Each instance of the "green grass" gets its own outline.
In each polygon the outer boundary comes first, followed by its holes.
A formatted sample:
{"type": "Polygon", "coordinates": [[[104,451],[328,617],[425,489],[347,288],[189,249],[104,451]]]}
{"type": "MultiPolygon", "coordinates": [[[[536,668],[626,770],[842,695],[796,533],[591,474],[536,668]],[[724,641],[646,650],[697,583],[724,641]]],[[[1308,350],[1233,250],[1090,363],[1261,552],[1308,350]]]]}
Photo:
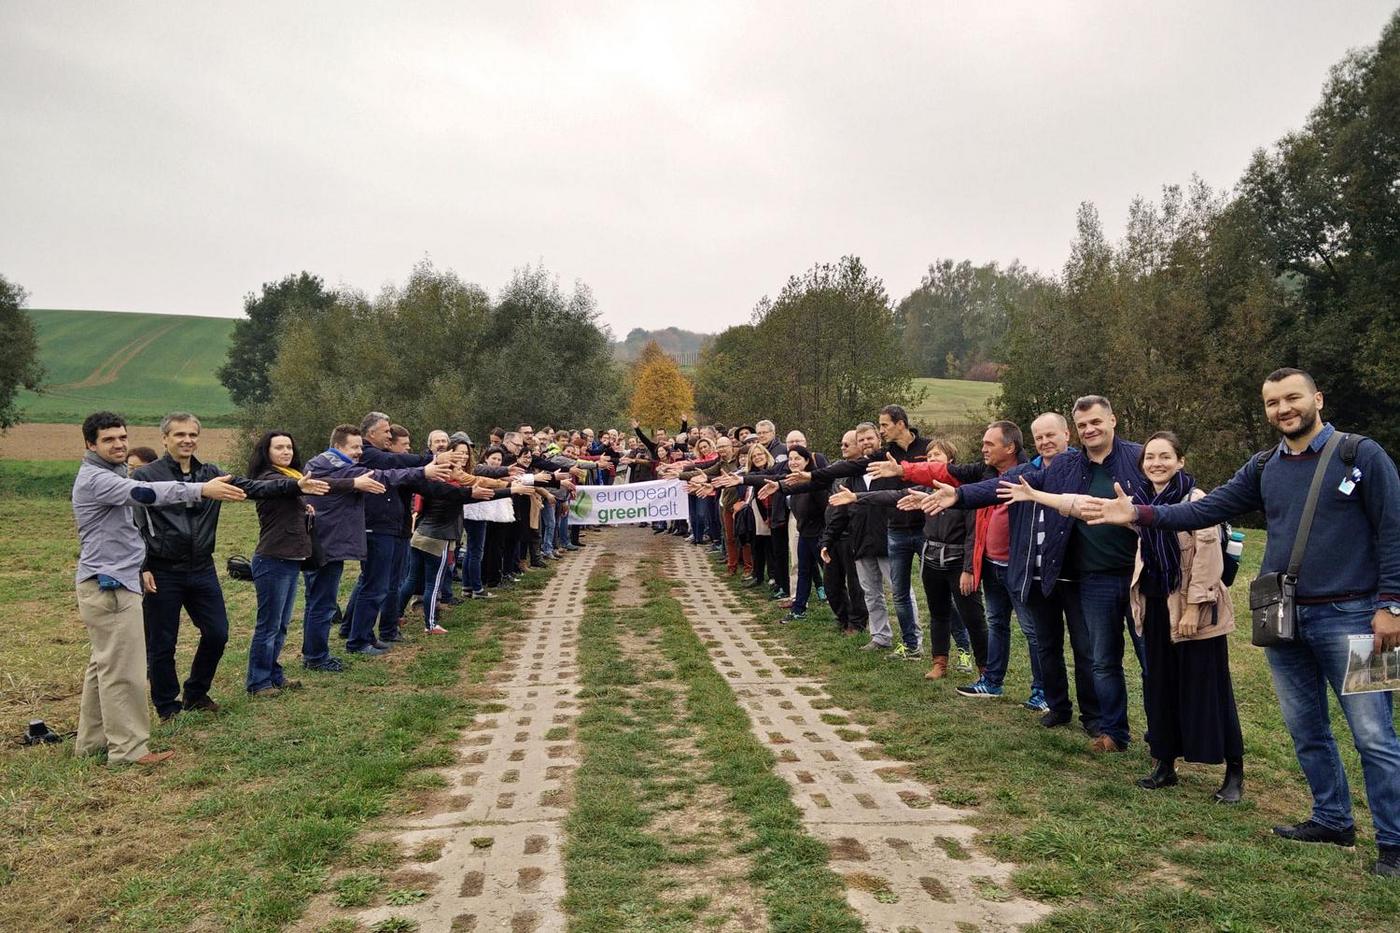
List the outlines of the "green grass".
{"type": "Polygon", "coordinates": [[[34,461],[0,459],[0,496],[19,498],[50,498],[69,499],[78,467],[78,460],[34,461]]]}
{"type": "Polygon", "coordinates": [[[1236,808],[1213,805],[1208,799],[1220,781],[1220,767],[1183,765],[1181,787],[1154,793],[1133,786],[1152,766],[1141,738],[1145,725],[1135,661],[1127,659],[1133,746],[1123,755],[1094,756],[1083,733],[1071,727],[1045,731],[1019,703],[1029,691],[1025,643],[1015,625],[1005,700],[965,700],[954,693],[966,674],[933,683],[923,680],[926,664],[899,663],[853,649],[863,640],[841,637],[827,608],[814,609],[805,623],[775,625],[781,611],[741,589],[741,597],[797,659],[804,673],[826,680],[831,697],[894,758],[908,762],[943,803],[974,809],[973,822],[984,830],[982,845],[1019,866],[1012,879],[1019,890],[1058,908],[1039,928],[1050,930],[1389,930],[1400,913],[1400,886],[1366,873],[1375,853],[1357,757],[1336,702],[1332,703],[1334,726],[1355,799],[1358,830],[1364,840],[1355,851],[1288,844],[1271,836],[1270,826],[1306,818],[1311,803],[1281,719],[1262,651],[1248,644],[1245,582],[1257,572],[1264,534],[1253,532],[1233,595],[1241,626],[1231,640],[1231,660],[1246,749],[1246,801],[1236,808]]]}
{"type": "Polygon", "coordinates": [[[754,737],[730,687],[717,672],[652,562],[641,570],[649,598],[640,610],[613,611],[610,596],[617,581],[598,574],[580,628],[580,666],[585,707],[579,721],[580,763],[564,858],[569,888],[565,903],[576,931],[609,930],[687,931],[715,926],[733,918],[735,900],[761,896],[772,929],[839,931],[861,929],[845,902],[840,881],[826,867],[826,847],[804,833],[786,783],[774,773],[772,756],[754,737]],[[746,880],[757,892],[735,891],[739,881],[723,879],[738,857],[749,866],[746,880]],[[677,871],[702,879],[708,890],[679,886],[677,871]],[[663,820],[672,811],[683,811],[677,819],[663,820]],[[692,813],[697,797],[707,801],[692,813]]]}
{"type": "Polygon", "coordinates": [[[927,393],[923,401],[909,412],[915,422],[931,429],[941,426],[956,425],[960,426],[968,422],[986,423],[990,418],[986,407],[989,400],[1000,392],[1000,384],[965,380],[918,378],[914,380],[916,387],[925,389],[927,393]]]}
{"type": "Polygon", "coordinates": [[[225,358],[234,323],[233,319],[100,311],[29,310],[38,332],[40,356],[47,372],[45,393],[21,392],[18,401],[28,422],[77,423],[91,411],[103,408],[115,410],[138,422],[157,420],[174,406],[194,411],[210,426],[231,423],[235,408],[215,373],[225,358]]]}
{"type": "MultiPolygon", "coordinates": [[[[432,787],[430,768],[441,766],[478,704],[474,687],[502,657],[501,637],[521,608],[519,591],[455,607],[446,622],[449,635],[401,646],[385,659],[354,662],[342,676],[305,672],[297,665],[299,608],[282,662],[306,687],[266,701],[249,699],[242,684],[255,608],[251,584],[224,580],[232,633],[212,693],[224,708],[220,715],[188,714],[153,729],[152,748],[176,750],[175,759],[153,771],[108,768],[94,758],[73,759],[71,743],[41,748],[0,747],[0,913],[5,929],[280,930],[298,918],[311,897],[326,889],[344,903],[380,895],[365,879],[391,868],[399,854],[381,843],[354,843],[366,821],[432,787]],[[338,868],[357,868],[359,880],[328,882],[338,868]]],[[[43,717],[58,732],[75,729],[79,685],[89,647],[71,597],[75,537],[66,501],[0,496],[0,603],[5,604],[7,648],[0,678],[0,732],[18,735],[28,718],[43,717]]],[[[217,552],[219,567],[232,551],[251,553],[257,527],[255,512],[244,504],[224,507],[217,552]]],[[[196,638],[192,627],[183,627],[178,664],[187,671],[196,638]]]]}

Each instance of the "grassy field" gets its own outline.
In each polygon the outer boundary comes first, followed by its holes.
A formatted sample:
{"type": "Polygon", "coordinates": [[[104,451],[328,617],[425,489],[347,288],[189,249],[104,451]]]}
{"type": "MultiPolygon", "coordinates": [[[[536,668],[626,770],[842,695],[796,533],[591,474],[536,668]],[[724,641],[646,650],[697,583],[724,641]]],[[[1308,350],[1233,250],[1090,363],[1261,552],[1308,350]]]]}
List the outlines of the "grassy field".
{"type": "Polygon", "coordinates": [[[914,381],[917,387],[925,389],[927,393],[922,403],[909,412],[916,422],[930,427],[971,422],[985,423],[989,418],[986,406],[988,401],[1000,391],[1000,384],[964,380],[919,378],[914,381]]]}
{"type": "Polygon", "coordinates": [[[35,422],[75,422],[99,407],[116,410],[138,422],[153,422],[175,406],[187,407],[211,425],[228,422],[235,409],[214,371],[223,364],[234,323],[232,319],[99,311],[30,309],[38,333],[41,359],[47,371],[45,393],[22,392],[19,401],[27,420],[35,422]]]}
{"type": "MultiPolygon", "coordinates": [[[[252,584],[223,580],[231,624],[231,638],[212,693],[225,708],[219,715],[185,714],[153,730],[152,749],[177,751],[173,761],[155,770],[109,769],[92,759],[73,759],[70,745],[22,749],[14,740],[29,719],[42,717],[58,732],[75,729],[81,677],[89,648],[73,599],[74,533],[69,505],[61,499],[0,496],[0,601],[7,613],[5,662],[0,678],[0,854],[0,928],[8,930],[278,930],[295,920],[338,871],[368,867],[378,880],[378,897],[392,893],[398,854],[383,844],[356,842],[361,826],[385,809],[408,807],[435,790],[431,769],[450,761],[457,734],[480,706],[485,675],[502,657],[501,640],[523,605],[518,595],[457,606],[448,618],[449,636],[400,646],[387,659],[357,662],[342,676],[305,672],[295,663],[299,632],[293,634],[283,663],[306,687],[270,700],[250,700],[241,684],[255,611],[252,584]]],[[[231,552],[251,553],[258,522],[251,506],[224,508],[217,557],[220,567],[231,552]]],[[[182,631],[178,666],[186,671],[195,639],[189,626],[182,631]]]]}

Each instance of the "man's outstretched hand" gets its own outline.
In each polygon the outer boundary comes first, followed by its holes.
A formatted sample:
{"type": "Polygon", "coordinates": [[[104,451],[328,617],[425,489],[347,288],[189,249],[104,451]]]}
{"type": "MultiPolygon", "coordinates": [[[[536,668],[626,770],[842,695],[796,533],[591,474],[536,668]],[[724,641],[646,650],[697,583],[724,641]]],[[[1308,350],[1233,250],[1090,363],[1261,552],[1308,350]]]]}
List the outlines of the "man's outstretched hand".
{"type": "Polygon", "coordinates": [[[239,487],[231,483],[232,475],[225,474],[202,484],[201,491],[202,498],[224,501],[241,501],[247,498],[246,493],[239,487]]]}
{"type": "Polygon", "coordinates": [[[1114,485],[1115,499],[1104,499],[1093,497],[1083,497],[1077,504],[1082,518],[1090,525],[1110,524],[1127,526],[1135,523],[1137,516],[1136,506],[1116,481],[1114,485]]]}
{"type": "Polygon", "coordinates": [[[328,483],[322,480],[303,475],[297,482],[299,489],[302,494],[319,496],[327,494],[330,488],[328,483]]]}
{"type": "Polygon", "coordinates": [[[883,460],[873,460],[867,466],[866,476],[872,479],[885,478],[901,478],[903,474],[903,465],[895,460],[892,454],[887,454],[887,458],[883,460]]]}

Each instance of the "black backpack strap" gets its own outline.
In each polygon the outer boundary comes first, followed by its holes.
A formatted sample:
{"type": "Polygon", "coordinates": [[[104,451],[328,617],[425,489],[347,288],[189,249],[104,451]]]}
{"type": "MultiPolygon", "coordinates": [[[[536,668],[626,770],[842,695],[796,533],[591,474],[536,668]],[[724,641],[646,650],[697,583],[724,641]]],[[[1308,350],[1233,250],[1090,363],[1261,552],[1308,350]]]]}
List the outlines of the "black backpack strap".
{"type": "Polygon", "coordinates": [[[1338,455],[1344,463],[1354,464],[1360,444],[1367,439],[1364,435],[1352,433],[1344,433],[1339,444],[1338,455]]]}
{"type": "Polygon", "coordinates": [[[1263,472],[1268,461],[1269,461],[1278,448],[1270,448],[1256,454],[1252,459],[1254,470],[1254,476],[1256,485],[1262,481],[1263,472]]]}

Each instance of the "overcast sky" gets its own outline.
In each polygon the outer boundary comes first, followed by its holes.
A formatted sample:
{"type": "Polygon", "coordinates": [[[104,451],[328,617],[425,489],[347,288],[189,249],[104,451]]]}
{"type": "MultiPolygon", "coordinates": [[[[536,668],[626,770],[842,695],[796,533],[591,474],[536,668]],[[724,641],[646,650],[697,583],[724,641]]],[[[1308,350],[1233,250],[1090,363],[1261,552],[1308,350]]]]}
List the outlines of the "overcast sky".
{"type": "Polygon", "coordinates": [[[813,263],[858,253],[897,299],[911,290],[934,258],[997,260],[1057,271],[1067,255],[1077,203],[1095,201],[1111,234],[1119,233],[1129,199],[1198,173],[1219,188],[1234,184],[1253,150],[1302,125],[1331,66],[1351,48],[1373,44],[1394,7],[1384,2],[1058,2],[517,4],[302,2],[210,4],[0,2],[0,273],[29,289],[31,306],[239,315],[244,294],[299,269],[370,292],[404,277],[422,256],[496,293],[517,266],[541,262],[564,282],[586,281],[618,338],[635,326],[716,331],[746,319],[756,300],[813,263]]]}

